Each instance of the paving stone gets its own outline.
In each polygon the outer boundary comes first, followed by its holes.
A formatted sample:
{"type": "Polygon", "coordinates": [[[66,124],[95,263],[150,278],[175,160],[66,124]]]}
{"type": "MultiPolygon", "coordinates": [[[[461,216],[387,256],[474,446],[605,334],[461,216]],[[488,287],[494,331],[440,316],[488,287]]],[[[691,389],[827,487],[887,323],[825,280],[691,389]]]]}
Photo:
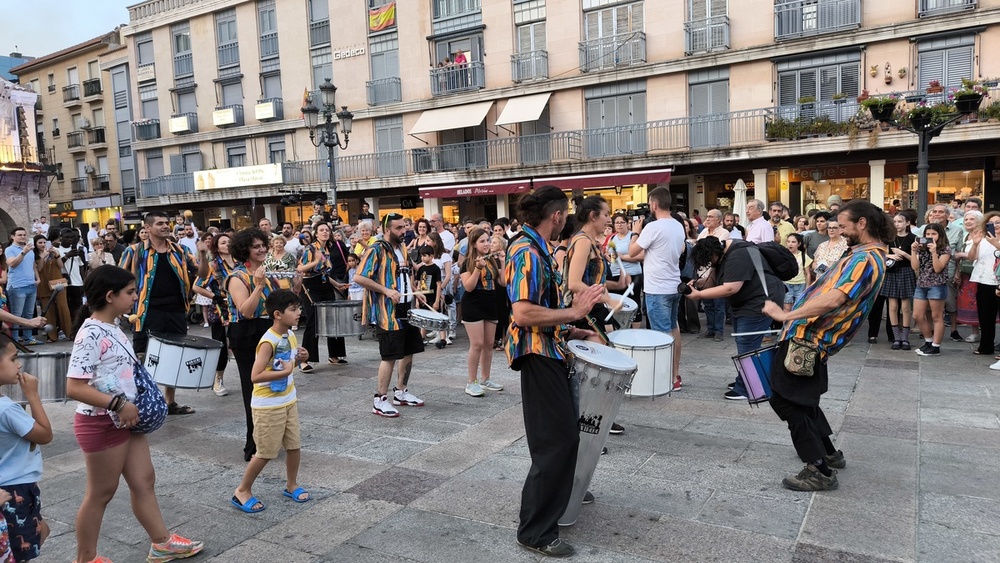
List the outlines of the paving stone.
{"type": "Polygon", "coordinates": [[[871,358],[864,362],[864,368],[873,368],[886,371],[886,373],[890,372],[897,372],[901,370],[919,370],[920,365],[919,361],[911,360],[879,359],[871,358]]]}
{"type": "Polygon", "coordinates": [[[703,434],[734,439],[785,445],[792,445],[791,439],[786,424],[782,422],[774,415],[772,421],[742,421],[738,422],[709,417],[698,417],[685,427],[683,431],[699,434],[703,434]]]}
{"type": "Polygon", "coordinates": [[[734,561],[752,561],[785,562],[791,561],[795,543],[787,540],[725,527],[667,517],[662,517],[651,529],[633,551],[639,555],[667,561],[703,562],[734,561]]]}
{"type": "Polygon", "coordinates": [[[276,525],[261,532],[256,539],[281,545],[292,546],[297,550],[315,555],[321,555],[328,552],[334,546],[377,524],[382,520],[402,509],[401,505],[381,500],[361,500],[355,494],[344,493],[308,503],[308,510],[299,515],[284,519],[276,525]]]}
{"type": "Polygon", "coordinates": [[[581,510],[576,523],[567,527],[560,527],[560,536],[575,546],[579,546],[581,541],[614,552],[632,552],[635,545],[643,540],[646,535],[659,520],[662,514],[656,512],[650,512],[634,507],[628,507],[605,503],[602,498],[593,504],[584,506],[581,510]]]}
{"type": "Polygon", "coordinates": [[[358,458],[376,463],[396,465],[403,462],[412,456],[432,446],[432,444],[393,437],[378,437],[366,443],[354,447],[345,451],[344,455],[358,458]]]}
{"type": "Polygon", "coordinates": [[[1000,481],[1000,450],[945,444],[927,443],[922,445],[919,469],[921,492],[933,492],[946,495],[959,496],[974,496],[1000,500],[1000,489],[995,484],[1000,481]]]}
{"type": "Polygon", "coordinates": [[[908,509],[898,504],[888,506],[869,499],[844,499],[839,497],[841,491],[827,491],[820,493],[796,493],[805,496],[813,497],[799,540],[845,552],[888,559],[915,560],[916,531],[914,524],[916,520],[916,505],[914,497],[912,507],[908,509]]]}
{"type": "MultiPolygon", "coordinates": [[[[352,543],[348,543],[340,545],[319,557],[316,561],[326,563],[342,563],[346,562],[355,563],[386,563],[391,560],[387,558],[381,547],[377,548],[362,547],[352,543]]],[[[408,558],[398,554],[393,554],[391,561],[403,563],[418,561],[415,559],[408,558]]]]}
{"type": "Polygon", "coordinates": [[[805,542],[799,542],[796,547],[792,563],[891,563],[892,560],[871,556],[837,550],[816,545],[805,542]]]}
{"type": "Polygon", "coordinates": [[[383,500],[406,506],[421,496],[434,489],[445,480],[441,477],[434,474],[392,467],[352,487],[346,491],[357,495],[361,500],[383,500]]]}
{"type": "Polygon", "coordinates": [[[947,561],[951,563],[982,563],[996,561],[997,555],[1000,551],[1000,536],[993,534],[982,534],[933,523],[920,523],[918,537],[918,553],[921,561],[947,561]]]}
{"type": "Polygon", "coordinates": [[[937,524],[953,529],[968,530],[974,532],[997,535],[996,522],[1000,520],[1000,500],[968,496],[952,496],[933,493],[922,493],[920,497],[920,521],[937,524]]]}
{"type": "Polygon", "coordinates": [[[496,454],[476,464],[461,474],[462,479],[497,481],[505,481],[523,484],[525,478],[531,465],[530,459],[510,456],[502,454],[496,454]]]}
{"type": "Polygon", "coordinates": [[[931,423],[920,423],[920,437],[922,442],[931,442],[969,446],[980,448],[1000,448],[1000,430],[994,429],[985,429],[948,426],[931,423]]]}
{"type": "Polygon", "coordinates": [[[996,409],[990,412],[973,410],[971,406],[964,406],[960,409],[948,408],[920,408],[920,421],[934,424],[973,428],[1000,429],[1000,419],[998,419],[996,409]]]}
{"type": "Polygon", "coordinates": [[[412,502],[409,506],[417,509],[445,514],[515,529],[519,521],[519,513],[521,502],[521,494],[523,483],[509,480],[503,481],[471,479],[464,474],[459,477],[449,480],[412,502]]]}
{"type": "Polygon", "coordinates": [[[643,475],[622,475],[596,474],[589,487],[599,503],[692,520],[697,516],[705,502],[710,498],[713,490],[698,483],[682,482],[654,478],[643,475]]]}
{"type": "Polygon", "coordinates": [[[894,419],[846,414],[840,428],[840,432],[846,432],[911,440],[916,440],[918,436],[917,425],[909,421],[902,421],[894,419]]]}
{"type": "Polygon", "coordinates": [[[316,556],[291,547],[292,544],[279,544],[260,539],[250,539],[235,546],[223,553],[208,560],[214,563],[245,563],[249,561],[280,561],[284,563],[309,563],[317,560],[316,556]]]}
{"type": "Polygon", "coordinates": [[[798,496],[783,495],[779,498],[742,494],[725,491],[715,491],[703,506],[697,520],[702,522],[735,528],[766,535],[791,540],[796,539],[808,508],[808,501],[798,496]]]}

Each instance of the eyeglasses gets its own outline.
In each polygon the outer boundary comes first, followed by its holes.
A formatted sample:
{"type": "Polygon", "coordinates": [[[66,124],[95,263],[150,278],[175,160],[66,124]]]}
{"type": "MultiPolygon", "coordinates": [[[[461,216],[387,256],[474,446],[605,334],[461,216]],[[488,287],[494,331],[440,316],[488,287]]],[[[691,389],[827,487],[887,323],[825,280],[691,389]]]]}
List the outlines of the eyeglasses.
{"type": "Polygon", "coordinates": [[[839,230],[842,228],[838,226],[830,226],[829,225],[828,230],[839,230]]]}

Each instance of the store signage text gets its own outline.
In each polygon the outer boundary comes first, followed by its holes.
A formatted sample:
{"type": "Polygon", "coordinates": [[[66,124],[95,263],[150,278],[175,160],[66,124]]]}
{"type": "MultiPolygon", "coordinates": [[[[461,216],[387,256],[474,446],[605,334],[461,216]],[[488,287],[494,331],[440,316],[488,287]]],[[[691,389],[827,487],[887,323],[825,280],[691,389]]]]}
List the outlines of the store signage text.
{"type": "Polygon", "coordinates": [[[357,47],[355,48],[347,48],[338,51],[334,51],[333,56],[335,60],[339,60],[344,59],[365,55],[366,51],[364,47],[357,47]]]}
{"type": "Polygon", "coordinates": [[[261,185],[282,184],[282,169],[280,164],[268,164],[266,165],[246,166],[194,172],[195,189],[200,190],[261,185]]]}

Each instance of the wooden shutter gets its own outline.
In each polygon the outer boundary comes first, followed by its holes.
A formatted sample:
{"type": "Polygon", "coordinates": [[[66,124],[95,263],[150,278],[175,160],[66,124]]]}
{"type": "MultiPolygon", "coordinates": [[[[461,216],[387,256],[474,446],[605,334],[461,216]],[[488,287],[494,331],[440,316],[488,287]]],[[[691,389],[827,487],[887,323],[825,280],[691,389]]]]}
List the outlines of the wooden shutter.
{"type": "Polygon", "coordinates": [[[721,114],[729,112],[728,100],[729,98],[728,81],[713,82],[709,84],[710,88],[709,92],[710,110],[710,114],[721,114]]]}
{"type": "Polygon", "coordinates": [[[712,111],[710,96],[711,87],[711,83],[704,83],[691,85],[689,90],[690,102],[690,116],[700,116],[709,115],[712,111]]]}
{"type": "Polygon", "coordinates": [[[845,94],[850,98],[856,98],[860,93],[859,87],[860,71],[860,63],[845,63],[840,66],[840,92],[845,94]]]}

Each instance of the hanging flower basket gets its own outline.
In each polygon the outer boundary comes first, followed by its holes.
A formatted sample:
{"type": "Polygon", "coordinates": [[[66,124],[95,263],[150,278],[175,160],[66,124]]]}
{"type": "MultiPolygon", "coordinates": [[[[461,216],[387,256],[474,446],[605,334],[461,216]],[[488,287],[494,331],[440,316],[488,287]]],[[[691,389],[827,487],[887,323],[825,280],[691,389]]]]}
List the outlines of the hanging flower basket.
{"type": "Polygon", "coordinates": [[[955,97],[955,105],[958,112],[964,114],[969,114],[978,111],[983,98],[982,94],[973,94],[969,95],[960,95],[955,97]]]}
{"type": "Polygon", "coordinates": [[[888,121],[891,119],[896,106],[896,103],[886,103],[879,105],[872,105],[868,108],[875,120],[882,122],[888,121]]]}
{"type": "Polygon", "coordinates": [[[918,130],[922,130],[927,128],[931,123],[933,119],[933,115],[929,113],[923,113],[919,114],[913,115],[910,118],[910,123],[913,129],[918,130]]]}

